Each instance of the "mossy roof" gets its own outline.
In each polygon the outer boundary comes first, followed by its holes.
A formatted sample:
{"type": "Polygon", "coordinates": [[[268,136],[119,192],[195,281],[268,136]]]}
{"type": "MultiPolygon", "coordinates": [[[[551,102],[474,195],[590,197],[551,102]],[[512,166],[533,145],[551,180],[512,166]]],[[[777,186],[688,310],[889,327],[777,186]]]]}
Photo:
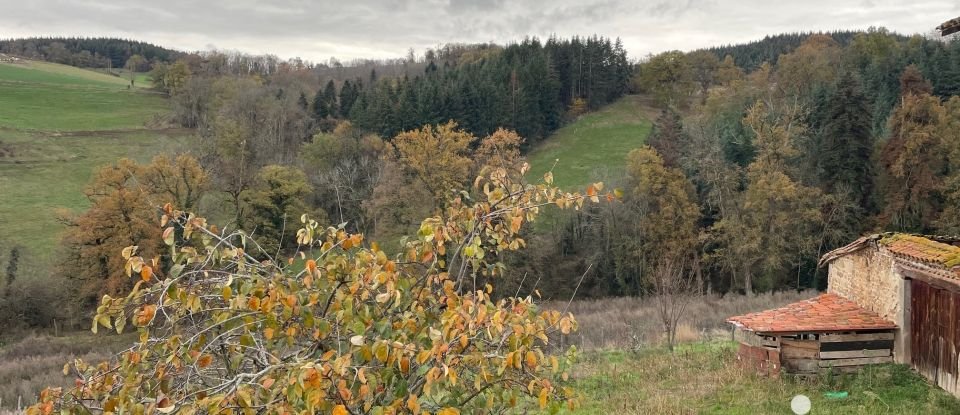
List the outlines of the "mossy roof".
{"type": "Polygon", "coordinates": [[[950,277],[960,279],[960,237],[931,236],[901,233],[884,233],[862,237],[850,244],[825,254],[820,261],[821,266],[839,257],[852,253],[869,246],[881,247],[892,254],[906,261],[919,263],[941,269],[950,277]]]}

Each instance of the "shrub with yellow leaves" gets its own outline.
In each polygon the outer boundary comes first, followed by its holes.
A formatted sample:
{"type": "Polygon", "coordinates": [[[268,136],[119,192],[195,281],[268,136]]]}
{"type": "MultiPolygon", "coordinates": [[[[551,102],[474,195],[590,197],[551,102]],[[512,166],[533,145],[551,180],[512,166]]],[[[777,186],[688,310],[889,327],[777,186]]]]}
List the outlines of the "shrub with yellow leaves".
{"type": "Polygon", "coordinates": [[[503,271],[499,253],[524,247],[519,226],[534,220],[543,206],[580,207],[585,201],[596,200],[602,184],[590,185],[588,196],[555,189],[548,175],[540,185],[522,182],[526,166],[515,178],[501,168],[475,182],[475,199],[465,191],[440,214],[423,221],[417,236],[405,240],[403,252],[392,257],[361,236],[302,217],[303,228],[297,233],[299,262],[286,259],[261,260],[250,255],[256,242],[241,232],[218,232],[201,218],[165,206],[162,221],[165,238],[173,262],[166,267],[137,256],[135,246],[123,251],[129,277],[138,280],[132,292],[121,298],[103,297],[93,326],[122,331],[129,320],[140,333],[139,341],[111,362],[92,365],[78,361],[64,368],[79,377],[73,389],[47,389],[28,414],[75,413],[186,414],[205,413],[228,414],[240,413],[427,414],[496,413],[525,402],[537,402],[541,408],[555,410],[575,403],[573,391],[563,384],[574,355],[574,348],[554,355],[546,347],[553,332],[568,333],[577,328],[573,315],[538,308],[531,298],[490,298],[491,285],[477,286],[478,277],[489,282],[503,271]]]}

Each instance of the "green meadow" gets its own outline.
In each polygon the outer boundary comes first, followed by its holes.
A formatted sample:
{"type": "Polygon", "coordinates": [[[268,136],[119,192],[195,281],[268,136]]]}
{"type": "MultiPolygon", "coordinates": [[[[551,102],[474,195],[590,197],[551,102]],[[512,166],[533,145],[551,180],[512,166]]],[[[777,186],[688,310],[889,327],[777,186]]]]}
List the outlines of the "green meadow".
{"type": "Polygon", "coordinates": [[[553,168],[554,181],[559,187],[572,190],[576,187],[607,178],[619,177],[622,173],[628,152],[642,145],[651,130],[652,124],[647,116],[644,102],[640,96],[625,96],[624,98],[595,112],[588,113],[557,131],[531,151],[527,156],[531,167],[530,180],[539,180],[545,172],[553,168]]]}
{"type": "Polygon", "coordinates": [[[88,206],[83,190],[97,168],[127,156],[144,162],[159,153],[177,150],[186,143],[190,133],[179,130],[154,130],[143,127],[154,117],[168,111],[166,97],[141,88],[127,89],[130,80],[106,73],[49,63],[29,61],[15,64],[0,64],[0,230],[0,259],[15,245],[24,248],[23,267],[41,276],[49,274],[63,226],[57,219],[61,212],[80,212],[88,206]]]}
{"type": "Polygon", "coordinates": [[[167,101],[161,95],[139,88],[127,89],[130,80],[109,74],[62,65],[48,63],[31,62],[23,64],[0,64],[0,127],[25,130],[62,131],[90,131],[141,128],[156,115],[167,111],[167,101]]]}

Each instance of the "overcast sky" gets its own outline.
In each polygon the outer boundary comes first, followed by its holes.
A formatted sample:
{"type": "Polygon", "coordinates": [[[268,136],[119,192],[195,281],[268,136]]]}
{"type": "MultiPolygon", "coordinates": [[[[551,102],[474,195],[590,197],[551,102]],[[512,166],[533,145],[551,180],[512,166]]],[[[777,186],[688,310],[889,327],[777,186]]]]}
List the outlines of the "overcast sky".
{"type": "Polygon", "coordinates": [[[413,47],[419,55],[426,48],[449,42],[507,42],[529,36],[592,34],[621,38],[632,57],[673,49],[688,50],[707,46],[756,40],[767,34],[796,31],[855,29],[882,26],[904,34],[928,33],[945,20],[960,16],[960,0],[806,0],[802,1],[666,0],[637,1],[619,0],[372,0],[317,1],[299,0],[264,1],[252,0],[0,0],[0,38],[48,35],[78,36],[113,36],[142,40],[181,50],[231,49],[255,54],[270,53],[284,58],[297,57],[319,62],[334,57],[341,59],[400,57],[413,47]]]}

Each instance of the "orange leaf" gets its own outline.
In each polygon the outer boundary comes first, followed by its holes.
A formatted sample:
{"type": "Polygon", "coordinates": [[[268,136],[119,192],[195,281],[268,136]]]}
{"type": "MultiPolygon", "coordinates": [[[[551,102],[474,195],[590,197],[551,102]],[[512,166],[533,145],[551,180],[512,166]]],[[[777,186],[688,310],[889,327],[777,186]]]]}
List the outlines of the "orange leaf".
{"type": "Polygon", "coordinates": [[[206,354],[202,356],[197,360],[197,366],[201,368],[209,367],[212,362],[212,355],[206,354]]]}
{"type": "Polygon", "coordinates": [[[428,251],[423,254],[421,262],[422,262],[426,263],[432,261],[434,257],[434,255],[432,251],[428,251]]]}
{"type": "Polygon", "coordinates": [[[596,196],[597,194],[597,190],[592,184],[587,187],[586,192],[587,196],[596,196]]]}
{"type": "Polygon", "coordinates": [[[150,266],[144,265],[141,269],[140,275],[143,281],[149,281],[151,277],[153,274],[152,269],[150,266]]]}
{"type": "Polygon", "coordinates": [[[144,326],[150,323],[154,317],[156,313],[156,306],[151,304],[147,304],[149,305],[144,305],[136,317],[136,322],[138,326],[144,326]]]}
{"type": "Polygon", "coordinates": [[[349,413],[344,405],[336,405],[332,411],[332,415],[349,415],[349,413]]]}

